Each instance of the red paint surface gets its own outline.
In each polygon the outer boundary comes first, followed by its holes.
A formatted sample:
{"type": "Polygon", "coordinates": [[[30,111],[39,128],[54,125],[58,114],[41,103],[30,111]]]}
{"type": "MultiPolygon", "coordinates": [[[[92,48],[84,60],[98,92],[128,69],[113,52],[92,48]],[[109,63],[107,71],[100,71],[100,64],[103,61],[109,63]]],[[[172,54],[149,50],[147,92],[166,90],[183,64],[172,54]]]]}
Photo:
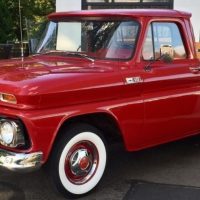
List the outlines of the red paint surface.
{"type": "Polygon", "coordinates": [[[27,58],[23,61],[16,59],[0,62],[0,92],[9,93],[16,95],[18,103],[17,105],[11,105],[4,103],[0,104],[1,115],[20,118],[26,126],[32,145],[26,152],[40,151],[44,152],[44,163],[47,159],[55,138],[61,125],[70,118],[86,114],[106,113],[114,119],[120,128],[121,133],[127,150],[131,151],[141,149],[199,133],[200,131],[200,73],[192,73],[190,67],[200,66],[199,60],[196,59],[196,55],[194,47],[194,39],[189,19],[191,15],[186,13],[174,11],[163,10],[159,11],[153,10],[130,10],[126,11],[122,10],[118,11],[89,11],[51,14],[49,18],[56,21],[61,19],[79,17],[83,18],[96,17],[101,17],[102,19],[125,18],[133,18],[139,21],[141,25],[140,35],[138,41],[134,57],[128,61],[97,60],[93,63],[84,59],[78,58],[51,56],[44,55],[27,58]],[[166,64],[161,61],[153,63],[151,72],[147,72],[143,69],[150,62],[141,60],[141,51],[146,33],[148,24],[152,21],[175,21],[181,28],[184,41],[188,54],[188,58],[183,60],[177,60],[170,64],[166,64]],[[141,77],[144,82],[127,85],[125,81],[126,77],[141,77]]]}

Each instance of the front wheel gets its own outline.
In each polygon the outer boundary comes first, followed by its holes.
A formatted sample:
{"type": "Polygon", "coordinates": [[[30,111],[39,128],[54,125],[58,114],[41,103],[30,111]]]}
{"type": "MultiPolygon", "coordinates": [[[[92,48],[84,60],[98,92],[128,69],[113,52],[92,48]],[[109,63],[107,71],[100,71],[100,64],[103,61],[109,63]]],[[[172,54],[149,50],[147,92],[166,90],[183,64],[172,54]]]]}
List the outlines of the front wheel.
{"type": "Polygon", "coordinates": [[[51,173],[53,177],[54,182],[56,185],[57,189],[68,196],[77,196],[85,194],[91,191],[99,182],[103,174],[105,169],[107,156],[105,144],[104,140],[99,131],[95,128],[91,126],[84,124],[80,124],[72,127],[70,129],[66,129],[62,135],[63,136],[59,141],[54,149],[51,165],[51,173]]]}

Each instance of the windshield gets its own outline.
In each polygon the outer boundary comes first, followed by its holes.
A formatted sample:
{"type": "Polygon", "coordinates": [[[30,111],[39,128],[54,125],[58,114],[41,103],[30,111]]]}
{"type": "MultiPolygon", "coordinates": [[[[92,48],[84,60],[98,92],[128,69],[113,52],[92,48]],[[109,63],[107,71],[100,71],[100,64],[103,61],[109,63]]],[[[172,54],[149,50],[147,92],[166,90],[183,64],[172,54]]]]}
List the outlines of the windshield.
{"type": "Polygon", "coordinates": [[[89,21],[51,22],[47,28],[41,40],[37,49],[37,53],[41,54],[56,53],[67,53],[73,55],[80,55],[82,54],[91,58],[98,59],[128,59],[132,56],[134,51],[138,33],[139,27],[138,22],[134,21],[96,21],[87,20],[89,21]]]}

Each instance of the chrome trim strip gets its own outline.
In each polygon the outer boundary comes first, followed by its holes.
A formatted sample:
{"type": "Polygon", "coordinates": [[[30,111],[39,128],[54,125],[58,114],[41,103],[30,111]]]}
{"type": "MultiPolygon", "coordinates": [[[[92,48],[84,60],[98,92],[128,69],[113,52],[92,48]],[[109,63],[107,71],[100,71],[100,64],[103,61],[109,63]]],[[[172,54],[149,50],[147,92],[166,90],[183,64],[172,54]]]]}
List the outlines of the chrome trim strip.
{"type": "Polygon", "coordinates": [[[2,167],[12,171],[26,172],[33,171],[37,169],[42,165],[42,161],[43,153],[41,152],[37,152],[28,154],[20,153],[16,153],[0,149],[0,167],[2,167]]]}

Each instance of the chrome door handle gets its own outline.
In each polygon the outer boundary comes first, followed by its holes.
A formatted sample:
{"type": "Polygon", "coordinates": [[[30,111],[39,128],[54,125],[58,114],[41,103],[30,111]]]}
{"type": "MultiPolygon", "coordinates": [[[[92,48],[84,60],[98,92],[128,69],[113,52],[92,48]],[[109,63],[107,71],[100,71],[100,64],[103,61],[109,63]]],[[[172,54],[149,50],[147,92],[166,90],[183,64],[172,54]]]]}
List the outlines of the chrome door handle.
{"type": "Polygon", "coordinates": [[[200,66],[196,67],[190,67],[191,72],[194,73],[199,73],[200,71],[200,66]]]}

